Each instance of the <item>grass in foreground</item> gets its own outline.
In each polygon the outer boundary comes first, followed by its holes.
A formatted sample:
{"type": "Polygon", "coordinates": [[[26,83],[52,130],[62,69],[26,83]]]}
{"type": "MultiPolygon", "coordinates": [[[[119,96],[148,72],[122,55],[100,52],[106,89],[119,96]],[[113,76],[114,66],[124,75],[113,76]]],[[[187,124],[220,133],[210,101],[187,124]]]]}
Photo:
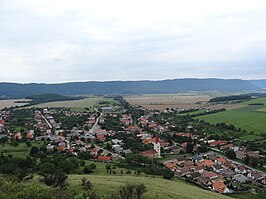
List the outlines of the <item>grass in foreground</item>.
{"type": "Polygon", "coordinates": [[[81,184],[81,179],[84,177],[90,180],[94,186],[96,192],[102,195],[105,195],[112,192],[112,191],[120,186],[124,185],[127,183],[143,183],[147,187],[148,191],[144,195],[144,199],[177,199],[181,198],[202,199],[211,199],[215,198],[216,199],[229,198],[229,197],[213,192],[203,189],[180,180],[171,180],[173,181],[163,179],[158,177],[148,177],[126,176],[117,176],[112,174],[108,176],[90,175],[69,175],[68,182],[73,185],[81,184]]]}

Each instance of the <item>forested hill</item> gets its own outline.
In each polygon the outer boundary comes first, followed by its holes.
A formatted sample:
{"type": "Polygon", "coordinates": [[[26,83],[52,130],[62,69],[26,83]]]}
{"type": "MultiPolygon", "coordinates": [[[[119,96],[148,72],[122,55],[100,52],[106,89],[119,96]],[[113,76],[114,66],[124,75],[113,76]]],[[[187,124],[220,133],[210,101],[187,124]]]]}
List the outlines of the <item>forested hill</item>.
{"type": "Polygon", "coordinates": [[[65,95],[92,94],[100,95],[111,94],[156,94],[173,93],[185,91],[214,91],[229,92],[252,91],[258,91],[261,89],[254,85],[250,82],[245,80],[231,79],[175,79],[173,80],[149,81],[114,81],[98,82],[94,81],[86,82],[60,83],[62,84],[40,84],[32,83],[28,84],[8,83],[0,83],[0,96],[3,98],[14,98],[25,97],[31,95],[41,94],[48,93],[53,93],[65,95]]]}
{"type": "Polygon", "coordinates": [[[256,86],[263,89],[266,89],[266,79],[262,80],[250,80],[251,83],[256,86]]]}

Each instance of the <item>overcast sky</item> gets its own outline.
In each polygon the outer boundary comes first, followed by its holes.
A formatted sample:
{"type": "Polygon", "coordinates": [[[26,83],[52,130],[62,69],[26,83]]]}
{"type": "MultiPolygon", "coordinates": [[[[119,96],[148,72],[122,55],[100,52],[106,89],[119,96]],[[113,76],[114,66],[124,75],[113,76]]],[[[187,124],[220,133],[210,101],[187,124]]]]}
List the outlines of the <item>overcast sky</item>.
{"type": "Polygon", "coordinates": [[[170,79],[176,78],[193,77],[203,78],[207,77],[257,79],[266,78],[266,0],[250,0],[150,0],[37,0],[0,0],[0,82],[67,82],[71,81],[110,80],[170,79]]]}

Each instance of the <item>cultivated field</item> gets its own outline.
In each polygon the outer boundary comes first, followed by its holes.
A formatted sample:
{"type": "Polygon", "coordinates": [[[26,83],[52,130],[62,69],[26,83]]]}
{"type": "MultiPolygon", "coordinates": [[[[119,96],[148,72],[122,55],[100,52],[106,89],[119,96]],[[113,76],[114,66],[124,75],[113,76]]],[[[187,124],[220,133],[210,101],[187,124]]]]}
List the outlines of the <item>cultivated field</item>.
{"type": "Polygon", "coordinates": [[[216,109],[225,108],[228,110],[235,109],[240,107],[241,106],[236,104],[220,105],[209,105],[199,102],[206,102],[210,100],[214,96],[195,93],[183,93],[181,94],[176,94],[148,95],[144,95],[126,96],[125,98],[130,104],[139,105],[144,107],[150,110],[164,110],[167,108],[201,108],[216,109]]]}
{"type": "Polygon", "coordinates": [[[0,100],[0,109],[13,107],[18,106],[20,106],[28,104],[29,103],[14,103],[17,101],[29,101],[29,99],[14,99],[10,100],[0,100]]]}
{"type": "Polygon", "coordinates": [[[239,104],[240,108],[223,112],[197,117],[199,119],[204,120],[210,123],[219,123],[224,122],[228,124],[232,124],[239,128],[241,128],[244,130],[250,131],[254,131],[254,135],[249,135],[241,137],[241,139],[246,140],[253,140],[257,138],[262,138],[261,134],[266,134],[266,98],[260,98],[258,99],[250,100],[239,104]],[[256,103],[262,103],[265,105],[249,105],[256,103]]]}
{"type": "Polygon", "coordinates": [[[194,94],[186,95],[187,94],[181,95],[174,94],[172,95],[150,95],[132,96],[128,96],[124,98],[130,103],[135,105],[139,105],[151,110],[155,109],[158,110],[164,110],[167,108],[186,108],[199,107],[202,105],[198,104],[195,103],[199,102],[208,101],[211,97],[207,95],[192,95],[194,94]]]}
{"type": "Polygon", "coordinates": [[[68,107],[72,109],[72,110],[81,111],[86,110],[84,109],[95,105],[99,102],[102,101],[107,101],[111,103],[115,103],[115,102],[112,98],[96,97],[88,97],[90,98],[85,98],[80,100],[62,101],[51,102],[34,105],[29,107],[29,108],[36,107],[40,108],[51,107],[68,107]]]}

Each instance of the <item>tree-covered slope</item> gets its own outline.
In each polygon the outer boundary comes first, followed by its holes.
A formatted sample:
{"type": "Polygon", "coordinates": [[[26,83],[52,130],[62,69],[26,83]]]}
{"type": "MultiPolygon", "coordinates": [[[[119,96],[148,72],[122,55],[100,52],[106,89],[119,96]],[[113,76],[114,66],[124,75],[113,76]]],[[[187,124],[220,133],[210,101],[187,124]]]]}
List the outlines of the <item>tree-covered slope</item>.
{"type": "Polygon", "coordinates": [[[212,91],[229,92],[252,91],[256,91],[260,90],[258,87],[254,86],[251,82],[243,80],[231,79],[226,80],[224,79],[176,79],[172,80],[152,81],[114,81],[98,82],[94,81],[88,82],[75,82],[71,83],[51,84],[37,84],[33,83],[29,84],[5,83],[0,83],[0,97],[4,98],[12,98],[25,97],[31,95],[50,93],[53,93],[65,95],[92,94],[100,95],[103,94],[147,94],[174,93],[184,91],[212,91]]]}

